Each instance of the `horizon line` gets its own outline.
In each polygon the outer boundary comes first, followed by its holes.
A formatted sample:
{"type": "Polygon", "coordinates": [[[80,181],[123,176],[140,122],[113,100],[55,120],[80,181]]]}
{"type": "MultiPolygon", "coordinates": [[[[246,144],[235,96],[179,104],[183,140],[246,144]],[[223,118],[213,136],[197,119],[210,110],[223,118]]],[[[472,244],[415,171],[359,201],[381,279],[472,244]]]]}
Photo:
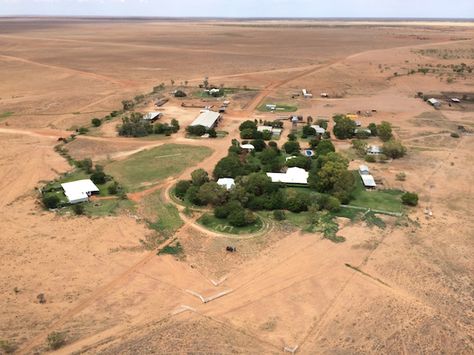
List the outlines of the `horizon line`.
{"type": "Polygon", "coordinates": [[[7,18],[59,18],[96,19],[144,19],[142,20],[151,19],[173,20],[182,19],[186,20],[190,19],[201,20],[251,20],[256,21],[263,20],[293,20],[297,21],[302,20],[321,20],[325,21],[338,20],[351,20],[355,21],[374,20],[397,21],[403,20],[406,21],[444,21],[448,20],[453,21],[462,21],[473,22],[474,18],[450,17],[442,18],[444,17],[372,17],[334,17],[330,16],[316,17],[268,17],[262,16],[248,17],[244,16],[240,17],[220,16],[139,16],[99,15],[38,15],[32,14],[28,15],[22,14],[15,14],[11,15],[0,15],[0,19],[7,18]]]}

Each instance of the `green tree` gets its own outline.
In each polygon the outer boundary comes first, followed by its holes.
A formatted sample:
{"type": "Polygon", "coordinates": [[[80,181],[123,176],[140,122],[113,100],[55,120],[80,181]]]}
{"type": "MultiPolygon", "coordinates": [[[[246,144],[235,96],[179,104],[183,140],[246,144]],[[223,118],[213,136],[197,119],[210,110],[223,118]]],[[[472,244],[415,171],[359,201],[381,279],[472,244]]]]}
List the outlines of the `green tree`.
{"type": "Polygon", "coordinates": [[[259,196],[269,192],[273,191],[274,187],[271,178],[264,173],[258,172],[256,173],[252,173],[242,179],[242,184],[245,188],[247,192],[256,196],[259,196]]]}
{"type": "Polygon", "coordinates": [[[219,185],[215,182],[206,182],[200,187],[197,195],[198,199],[202,202],[202,204],[221,205],[226,202],[227,196],[227,190],[223,187],[219,185]]]}
{"type": "Polygon", "coordinates": [[[262,139],[255,139],[250,142],[254,147],[256,152],[260,152],[264,149],[266,148],[266,144],[264,140],[262,139]]]}
{"type": "Polygon", "coordinates": [[[95,127],[97,127],[101,126],[102,122],[99,118],[94,118],[91,120],[91,124],[95,127]]]}
{"type": "Polygon", "coordinates": [[[211,129],[208,129],[207,133],[208,133],[210,138],[217,138],[217,133],[215,129],[213,128],[209,128],[211,129]]]}
{"type": "Polygon", "coordinates": [[[418,204],[418,200],[419,198],[417,194],[416,193],[406,192],[402,195],[401,199],[403,204],[411,206],[415,206],[418,204]]]}
{"type": "Polygon", "coordinates": [[[191,186],[191,182],[188,180],[179,180],[175,187],[175,193],[178,198],[183,199],[186,194],[186,193],[191,186]]]}
{"type": "Polygon", "coordinates": [[[201,136],[205,134],[207,131],[206,127],[201,125],[196,125],[194,126],[188,126],[186,129],[187,132],[191,135],[197,136],[201,136]]]}
{"type": "Polygon", "coordinates": [[[240,209],[235,209],[229,214],[228,219],[229,224],[236,227],[242,227],[253,224],[256,222],[256,216],[250,211],[249,211],[242,208],[240,209]]]}
{"type": "Polygon", "coordinates": [[[173,118],[171,121],[171,125],[173,128],[173,130],[175,133],[179,131],[180,127],[179,121],[177,119],[173,118]]]}
{"type": "Polygon", "coordinates": [[[241,131],[245,130],[246,129],[251,129],[252,131],[257,129],[257,125],[254,121],[250,120],[247,120],[240,124],[239,129],[241,131]]]}
{"type": "Polygon", "coordinates": [[[106,183],[106,174],[102,171],[95,171],[95,172],[91,174],[90,179],[96,184],[102,184],[106,183]]]}
{"type": "Polygon", "coordinates": [[[316,130],[312,127],[309,125],[305,125],[304,127],[303,125],[302,134],[305,136],[315,136],[316,134],[316,130]]]}
{"type": "Polygon", "coordinates": [[[187,95],[184,91],[180,90],[176,90],[174,94],[175,97],[180,98],[186,97],[187,95]]]}
{"type": "Polygon", "coordinates": [[[42,199],[43,203],[44,206],[49,209],[53,209],[57,208],[60,202],[60,200],[58,196],[54,195],[44,195],[42,199]]]}
{"type": "Polygon", "coordinates": [[[328,121],[324,119],[319,119],[316,121],[316,125],[320,126],[320,127],[325,129],[326,131],[328,127],[328,121]]]}
{"type": "Polygon", "coordinates": [[[335,152],[335,148],[333,144],[330,140],[324,140],[320,141],[315,150],[317,156],[325,155],[331,152],[335,152]]]}
{"type": "Polygon", "coordinates": [[[256,138],[256,134],[257,132],[255,129],[247,128],[242,130],[241,129],[240,136],[243,139],[251,139],[256,138]]]}
{"type": "Polygon", "coordinates": [[[386,121],[384,121],[379,125],[377,127],[377,131],[378,135],[382,141],[386,142],[390,140],[393,136],[392,131],[392,127],[390,123],[386,121]]]}
{"type": "Polygon", "coordinates": [[[363,156],[366,154],[367,147],[367,143],[365,141],[356,139],[352,141],[352,146],[354,149],[358,154],[358,155],[363,156]]]}
{"type": "Polygon", "coordinates": [[[286,163],[288,167],[296,167],[308,170],[311,168],[311,158],[306,157],[302,155],[299,155],[288,160],[286,163]]]}
{"type": "Polygon", "coordinates": [[[209,176],[207,172],[203,169],[195,169],[191,174],[191,176],[192,184],[196,186],[201,186],[206,183],[209,182],[209,176]]]}
{"type": "Polygon", "coordinates": [[[216,165],[213,172],[213,177],[216,179],[222,178],[229,177],[235,178],[243,173],[243,165],[241,161],[237,155],[233,155],[233,154],[221,159],[216,165]]]}
{"type": "Polygon", "coordinates": [[[299,143],[296,141],[287,141],[283,146],[284,149],[287,154],[291,154],[299,152],[301,148],[300,147],[299,143]]]}
{"type": "Polygon", "coordinates": [[[356,127],[356,122],[344,115],[336,115],[333,117],[335,124],[333,130],[334,135],[339,139],[346,139],[350,138],[354,135],[354,131],[356,127]]]}
{"type": "Polygon", "coordinates": [[[383,144],[382,149],[383,154],[391,158],[395,159],[403,157],[406,153],[406,149],[402,144],[401,142],[394,140],[389,140],[383,144]]]}
{"type": "Polygon", "coordinates": [[[289,189],[286,195],[286,207],[289,211],[297,213],[307,210],[309,205],[312,203],[308,194],[300,191],[290,190],[289,189]]]}
{"type": "Polygon", "coordinates": [[[281,221],[286,219],[286,215],[284,211],[282,210],[274,210],[273,213],[273,218],[278,221],[281,221]]]}
{"type": "Polygon", "coordinates": [[[368,129],[370,129],[372,137],[373,136],[377,136],[378,134],[377,125],[375,123],[371,123],[368,125],[368,129]]]}

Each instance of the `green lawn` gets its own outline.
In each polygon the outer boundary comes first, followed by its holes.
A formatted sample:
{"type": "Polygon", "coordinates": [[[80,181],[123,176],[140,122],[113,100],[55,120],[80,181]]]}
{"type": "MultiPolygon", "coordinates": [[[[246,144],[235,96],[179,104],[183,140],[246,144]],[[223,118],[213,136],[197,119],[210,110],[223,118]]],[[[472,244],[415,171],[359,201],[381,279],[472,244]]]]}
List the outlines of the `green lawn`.
{"type": "Polygon", "coordinates": [[[399,213],[403,211],[401,200],[402,191],[398,190],[379,190],[367,191],[364,187],[358,172],[354,172],[356,182],[356,186],[352,194],[353,199],[350,201],[349,205],[373,209],[399,213]]]}
{"type": "Polygon", "coordinates": [[[177,175],[187,168],[194,165],[210,155],[212,151],[210,148],[172,144],[166,144],[159,147],[137,153],[124,160],[112,162],[105,167],[105,171],[112,176],[122,185],[130,191],[137,191],[156,184],[169,177],[177,175]]]}
{"type": "Polygon", "coordinates": [[[237,235],[242,234],[249,234],[254,233],[260,231],[263,227],[263,222],[260,217],[257,216],[257,220],[255,224],[243,227],[236,227],[232,226],[224,219],[220,219],[209,213],[206,213],[198,219],[197,222],[202,225],[209,229],[219,233],[233,234],[237,235]]]}
{"type": "MultiPolygon", "coordinates": [[[[277,107],[275,111],[278,112],[293,112],[297,111],[297,107],[293,105],[284,104],[280,104],[278,103],[274,105],[278,106],[277,107]]],[[[266,107],[267,104],[273,104],[268,102],[260,105],[257,109],[262,112],[271,112],[273,111],[266,107]]]]}
{"type": "Polygon", "coordinates": [[[148,222],[148,226],[158,232],[163,236],[168,237],[175,233],[183,224],[176,207],[172,204],[163,202],[161,197],[162,191],[159,190],[147,196],[142,200],[143,214],[148,222]]]}

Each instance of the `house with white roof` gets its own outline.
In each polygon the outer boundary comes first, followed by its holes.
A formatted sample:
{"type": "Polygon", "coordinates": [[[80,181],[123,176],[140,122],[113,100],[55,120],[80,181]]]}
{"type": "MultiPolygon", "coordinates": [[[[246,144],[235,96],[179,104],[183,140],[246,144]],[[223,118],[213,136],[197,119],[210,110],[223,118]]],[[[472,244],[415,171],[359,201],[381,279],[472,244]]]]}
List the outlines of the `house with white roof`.
{"type": "Polygon", "coordinates": [[[74,204],[88,201],[90,195],[94,193],[98,193],[99,191],[98,187],[89,179],[82,179],[84,180],[79,180],[71,182],[61,184],[61,188],[62,187],[67,198],[69,203],[74,204]]]}
{"type": "Polygon", "coordinates": [[[217,180],[217,184],[220,186],[224,187],[228,190],[229,190],[235,186],[235,180],[232,178],[221,178],[217,180]]]}
{"type": "Polygon", "coordinates": [[[315,129],[316,133],[321,135],[325,133],[325,129],[321,127],[318,125],[311,125],[311,128],[315,129]]]}
{"type": "Polygon", "coordinates": [[[272,182],[277,183],[294,184],[307,185],[308,181],[309,173],[303,169],[296,167],[286,169],[288,170],[284,173],[266,173],[271,178],[272,182]]]}

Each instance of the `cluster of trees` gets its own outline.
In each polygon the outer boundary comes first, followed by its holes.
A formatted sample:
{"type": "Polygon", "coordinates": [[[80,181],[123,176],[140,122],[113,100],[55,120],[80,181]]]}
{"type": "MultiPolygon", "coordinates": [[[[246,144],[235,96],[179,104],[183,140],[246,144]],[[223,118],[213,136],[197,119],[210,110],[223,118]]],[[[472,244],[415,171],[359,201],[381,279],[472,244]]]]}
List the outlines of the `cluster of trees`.
{"type": "Polygon", "coordinates": [[[313,161],[308,180],[309,187],[321,193],[327,194],[332,196],[342,203],[348,203],[355,185],[355,179],[353,174],[348,169],[349,164],[348,160],[336,152],[327,150],[321,154],[313,161]]]}
{"type": "Polygon", "coordinates": [[[122,124],[117,127],[118,133],[120,136],[133,137],[142,137],[153,134],[161,134],[170,135],[177,132],[180,128],[179,122],[175,119],[172,119],[170,124],[166,123],[158,123],[154,125],[147,121],[143,119],[143,115],[140,113],[134,112],[128,117],[122,117],[122,124]]]}
{"type": "Polygon", "coordinates": [[[370,133],[362,129],[356,133],[356,125],[355,121],[344,115],[335,115],[333,119],[335,123],[333,130],[334,135],[339,139],[350,139],[355,136],[359,139],[366,139],[372,136],[379,136],[380,139],[385,142],[390,140],[393,138],[392,127],[389,122],[383,121],[378,125],[374,123],[370,123],[368,126],[368,130],[370,130],[370,133]]]}
{"type": "Polygon", "coordinates": [[[261,132],[260,133],[257,129],[257,120],[253,121],[249,120],[245,120],[239,127],[240,133],[240,137],[243,139],[254,139],[271,140],[272,136],[272,132],[267,131],[261,132]]]}
{"type": "Polygon", "coordinates": [[[208,128],[204,126],[200,125],[197,125],[193,126],[188,126],[186,129],[187,133],[191,135],[200,137],[207,133],[207,135],[208,133],[210,138],[215,138],[217,137],[217,133],[214,128],[208,128]]]}

